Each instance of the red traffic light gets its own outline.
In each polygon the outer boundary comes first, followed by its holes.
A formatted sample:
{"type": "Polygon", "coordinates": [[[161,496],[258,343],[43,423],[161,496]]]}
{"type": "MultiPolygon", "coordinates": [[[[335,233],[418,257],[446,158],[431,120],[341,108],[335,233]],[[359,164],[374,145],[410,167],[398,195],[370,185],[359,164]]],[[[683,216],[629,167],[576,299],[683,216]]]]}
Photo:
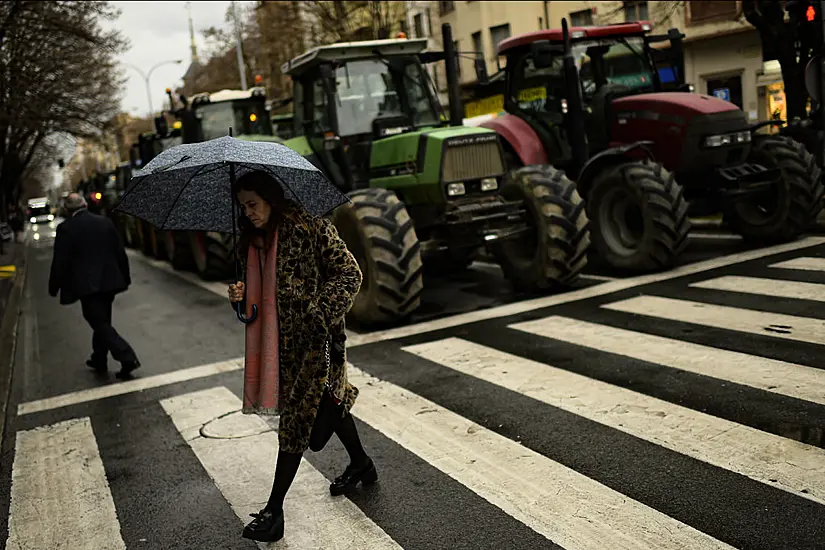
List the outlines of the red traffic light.
{"type": "Polygon", "coordinates": [[[816,16],[816,12],[815,8],[811,5],[809,5],[806,11],[806,18],[808,22],[812,22],[815,20],[816,16]]]}

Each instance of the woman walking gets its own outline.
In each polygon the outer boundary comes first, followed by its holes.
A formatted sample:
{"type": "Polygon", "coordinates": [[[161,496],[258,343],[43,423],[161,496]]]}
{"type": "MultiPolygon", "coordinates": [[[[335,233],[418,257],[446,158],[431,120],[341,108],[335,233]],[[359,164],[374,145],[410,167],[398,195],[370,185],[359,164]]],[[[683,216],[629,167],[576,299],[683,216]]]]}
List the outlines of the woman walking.
{"type": "Polygon", "coordinates": [[[312,215],[285,198],[280,184],[264,172],[249,172],[237,180],[233,193],[241,208],[239,251],[245,259],[246,283],[240,281],[229,286],[229,299],[245,308],[248,316],[252,315],[252,304],[258,304],[258,316],[246,326],[246,343],[243,412],[247,414],[280,415],[278,456],[272,490],[267,504],[244,529],[243,538],[266,542],[281,540],[284,534],[283,502],[306,449],[320,450],[333,430],[349,453],[350,464],[330,486],[331,495],[347,494],[360,483],[367,484],[377,481],[375,466],[362,447],[350,410],[359,391],[347,381],[345,351],[345,316],[360,288],[362,275],[357,263],[330,221],[312,215]]]}

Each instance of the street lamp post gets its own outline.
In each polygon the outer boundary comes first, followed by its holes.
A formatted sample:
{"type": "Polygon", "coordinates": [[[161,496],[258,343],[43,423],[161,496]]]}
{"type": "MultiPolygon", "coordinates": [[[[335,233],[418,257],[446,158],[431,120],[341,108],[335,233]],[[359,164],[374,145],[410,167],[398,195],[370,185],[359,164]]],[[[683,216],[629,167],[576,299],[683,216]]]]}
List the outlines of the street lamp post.
{"type": "Polygon", "coordinates": [[[171,60],[163,61],[155,65],[145,74],[139,67],[129,63],[124,63],[125,65],[130,67],[138,72],[144,80],[145,84],[150,113],[150,116],[153,116],[154,112],[151,96],[150,78],[153,71],[161,66],[168,64],[180,64],[184,61],[180,59],[176,60],[171,60]]]}

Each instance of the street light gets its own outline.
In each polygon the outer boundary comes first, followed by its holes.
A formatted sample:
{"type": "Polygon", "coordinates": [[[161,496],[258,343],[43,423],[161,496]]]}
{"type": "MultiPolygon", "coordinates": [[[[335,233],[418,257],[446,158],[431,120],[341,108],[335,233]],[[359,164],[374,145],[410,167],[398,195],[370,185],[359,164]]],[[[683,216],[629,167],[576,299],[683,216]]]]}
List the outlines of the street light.
{"type": "Polygon", "coordinates": [[[169,64],[181,64],[184,60],[179,59],[175,60],[169,60],[161,62],[155,65],[146,74],[138,67],[132,64],[124,62],[124,65],[128,66],[137,71],[143,78],[145,83],[150,112],[150,116],[154,116],[154,111],[151,96],[150,78],[153,71],[161,66],[169,64]]]}

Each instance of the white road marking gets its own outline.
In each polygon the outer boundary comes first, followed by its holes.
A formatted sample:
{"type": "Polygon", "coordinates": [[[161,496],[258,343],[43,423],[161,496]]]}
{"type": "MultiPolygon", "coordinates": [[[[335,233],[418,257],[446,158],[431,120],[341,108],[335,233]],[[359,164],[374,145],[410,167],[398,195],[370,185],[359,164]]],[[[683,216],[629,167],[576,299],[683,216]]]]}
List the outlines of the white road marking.
{"type": "Polygon", "coordinates": [[[606,309],[717,328],[816,344],[825,344],[825,321],[816,319],[723,306],[654,296],[641,296],[603,305],[606,309]]]}
{"type": "Polygon", "coordinates": [[[559,316],[552,316],[547,318],[511,325],[509,328],[548,338],[686,371],[824,405],[825,401],[825,370],[701,345],[559,316]]]}
{"type": "Polygon", "coordinates": [[[457,326],[470,323],[513,315],[548,307],[604,295],[643,285],[659,282],[723,267],[772,255],[824,244],[825,238],[819,237],[808,237],[797,241],[776,246],[748,251],[695,263],[664,272],[617,280],[570,292],[505,305],[381,331],[364,334],[350,334],[347,343],[349,347],[364,345],[457,326]]]}
{"type": "MultiPolygon", "coordinates": [[[[266,422],[258,416],[240,414],[241,400],[223,386],[161,400],[162,406],[243,524],[252,521],[248,514],[257,512],[263,508],[269,496],[278,450],[278,436],[266,422]]],[[[307,461],[303,460],[285,502],[285,537],[278,543],[258,546],[265,548],[360,550],[367,549],[400,549],[399,545],[346,497],[332,498],[329,493],[329,481],[307,461]]],[[[239,537],[243,526],[238,524],[239,537]]]]}
{"type": "Polygon", "coordinates": [[[8,522],[9,534],[6,546],[9,550],[59,549],[74,550],[121,550],[126,548],[122,537],[114,503],[89,418],[84,417],[17,433],[15,457],[12,471],[11,504],[8,522]]]}
{"type": "Polygon", "coordinates": [[[518,443],[487,429],[411,392],[350,367],[349,378],[360,390],[358,402],[352,411],[355,415],[388,437],[526,525],[568,550],[616,548],[629,549],[702,549],[731,547],[687,525],[605,486],[518,443]]]}
{"type": "Polygon", "coordinates": [[[151,376],[69,393],[19,404],[17,414],[21,416],[79,404],[92,401],[163,386],[238,370],[243,368],[243,358],[238,358],[225,361],[183,369],[163,374],[151,376]]]}
{"type": "Polygon", "coordinates": [[[821,449],[762,431],[564,370],[457,338],[446,339],[402,348],[406,351],[448,368],[518,393],[682,454],[820,503],[825,503],[825,456],[821,449]]]}
{"type": "Polygon", "coordinates": [[[728,291],[774,297],[816,301],[825,301],[825,284],[779,280],[740,276],[724,276],[695,283],[688,286],[707,289],[728,291]]]}
{"type": "Polygon", "coordinates": [[[596,280],[601,281],[613,281],[617,279],[615,277],[611,277],[591,274],[583,274],[579,277],[586,279],[596,280]]]}
{"type": "Polygon", "coordinates": [[[825,272],[825,258],[815,257],[800,257],[770,265],[769,267],[775,268],[794,269],[800,270],[819,271],[825,272]]]}

